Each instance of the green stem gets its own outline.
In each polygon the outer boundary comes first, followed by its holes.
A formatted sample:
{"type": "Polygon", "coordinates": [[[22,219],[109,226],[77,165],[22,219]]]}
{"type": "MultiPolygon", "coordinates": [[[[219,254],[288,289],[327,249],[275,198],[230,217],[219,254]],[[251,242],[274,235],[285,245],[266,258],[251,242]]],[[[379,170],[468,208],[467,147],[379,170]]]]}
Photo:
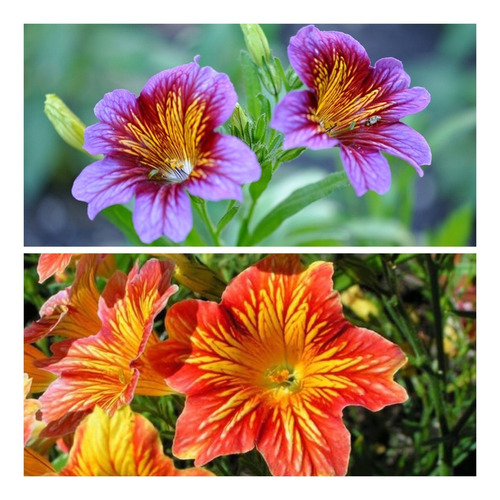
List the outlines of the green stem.
{"type": "Polygon", "coordinates": [[[444,348],[444,340],[442,318],[440,303],[440,297],[438,279],[438,272],[436,264],[430,255],[426,253],[426,264],[430,280],[431,295],[434,321],[434,329],[438,359],[439,372],[445,385],[446,382],[447,363],[444,348]]]}
{"type": "MultiPolygon", "coordinates": [[[[440,296],[438,278],[438,268],[430,255],[426,254],[425,259],[430,281],[431,296],[434,321],[434,331],[436,342],[438,365],[438,373],[440,377],[440,387],[441,391],[440,398],[442,411],[439,417],[439,421],[442,438],[448,437],[450,431],[446,413],[446,409],[447,395],[446,391],[447,371],[447,365],[444,347],[444,339],[442,318],[440,302],[440,296]]],[[[441,468],[443,474],[451,474],[453,471],[453,440],[444,440],[440,446],[441,468]]]]}
{"type": "Polygon", "coordinates": [[[209,216],[205,201],[193,204],[195,205],[211,236],[215,246],[221,246],[221,242],[219,238],[218,234],[209,216]]]}
{"type": "Polygon", "coordinates": [[[256,206],[256,199],[252,199],[252,201],[247,215],[244,219],[241,225],[237,240],[237,246],[243,245],[247,243],[248,233],[248,228],[256,206]]]}

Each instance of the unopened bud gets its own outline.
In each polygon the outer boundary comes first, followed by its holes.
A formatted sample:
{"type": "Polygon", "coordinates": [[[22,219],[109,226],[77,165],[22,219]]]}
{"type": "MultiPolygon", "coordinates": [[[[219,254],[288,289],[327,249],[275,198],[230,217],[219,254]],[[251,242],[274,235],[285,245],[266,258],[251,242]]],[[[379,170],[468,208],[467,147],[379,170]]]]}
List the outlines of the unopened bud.
{"type": "Polygon", "coordinates": [[[235,108],[230,118],[230,123],[233,129],[237,131],[240,136],[243,136],[248,122],[248,120],[241,106],[237,103],[235,108]]]}
{"type": "Polygon", "coordinates": [[[81,120],[75,115],[57,95],[53,94],[47,94],[45,102],[44,111],[57,132],[64,141],[71,146],[83,152],[84,134],[85,126],[81,120]]]}
{"type": "Polygon", "coordinates": [[[262,67],[263,63],[263,58],[266,63],[271,62],[271,53],[267,39],[260,25],[256,24],[240,24],[241,28],[243,32],[245,43],[253,61],[257,66],[262,67]]]}
{"type": "Polygon", "coordinates": [[[174,276],[177,281],[192,291],[209,300],[219,301],[222,294],[226,286],[226,283],[194,255],[174,254],[160,254],[159,256],[173,261],[176,265],[174,272],[174,276]]]}

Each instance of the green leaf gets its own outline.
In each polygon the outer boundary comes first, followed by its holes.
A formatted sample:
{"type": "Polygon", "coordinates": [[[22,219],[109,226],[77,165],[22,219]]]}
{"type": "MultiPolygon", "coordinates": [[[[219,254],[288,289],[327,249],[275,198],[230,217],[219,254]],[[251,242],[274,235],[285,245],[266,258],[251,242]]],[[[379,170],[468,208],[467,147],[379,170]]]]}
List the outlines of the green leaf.
{"type": "Polygon", "coordinates": [[[268,98],[263,95],[264,94],[259,94],[258,97],[259,101],[261,105],[261,109],[260,112],[265,115],[267,121],[269,122],[271,118],[272,114],[271,104],[268,98]]]}
{"type": "Polygon", "coordinates": [[[250,194],[252,198],[255,202],[261,195],[268,185],[272,177],[272,171],[273,173],[272,166],[268,163],[262,163],[262,171],[260,179],[250,184],[249,189],[250,194]]]}
{"type": "Polygon", "coordinates": [[[305,150],[307,148],[293,148],[295,149],[286,150],[284,151],[280,154],[278,159],[279,163],[283,163],[291,161],[295,159],[301,155],[305,150]]]}
{"type": "Polygon", "coordinates": [[[241,67],[242,65],[245,92],[247,100],[247,107],[250,114],[255,121],[260,115],[261,104],[259,101],[258,97],[262,90],[258,73],[258,69],[251,59],[248,53],[242,50],[241,55],[241,67]]]}
{"type": "Polygon", "coordinates": [[[279,58],[275,57],[274,60],[277,71],[285,87],[286,92],[288,93],[291,89],[288,83],[288,80],[285,74],[283,67],[279,58]]]}
{"type": "Polygon", "coordinates": [[[467,246],[469,243],[469,239],[471,234],[474,217],[474,208],[470,205],[466,205],[451,214],[438,231],[431,235],[429,243],[432,246],[467,246]]]}
{"type": "Polygon", "coordinates": [[[235,206],[234,207],[234,202],[231,202],[228,209],[218,222],[216,227],[216,231],[219,235],[222,231],[227,225],[234,217],[238,211],[240,207],[239,205],[235,206]]]}
{"type": "Polygon", "coordinates": [[[261,219],[247,243],[254,245],[260,242],[271,234],[287,219],[312,203],[327,196],[337,189],[350,186],[345,172],[339,172],[330,175],[319,181],[300,188],[293,192],[290,196],[275,207],[265,216],[261,219]]]}
{"type": "MultiPolygon", "coordinates": [[[[137,246],[143,246],[145,245],[140,239],[133,226],[131,210],[122,205],[115,205],[105,209],[101,212],[109,221],[121,231],[132,245],[137,246]]],[[[150,244],[150,246],[176,246],[175,244],[166,238],[163,237],[150,244]]]]}
{"type": "Polygon", "coordinates": [[[267,132],[268,122],[265,114],[261,114],[254,126],[253,133],[253,141],[258,144],[263,143],[265,139],[265,136],[267,132]]]}
{"type": "Polygon", "coordinates": [[[291,90],[295,90],[300,88],[304,85],[300,79],[293,69],[292,67],[288,67],[286,71],[286,78],[288,81],[288,88],[291,90]]]}

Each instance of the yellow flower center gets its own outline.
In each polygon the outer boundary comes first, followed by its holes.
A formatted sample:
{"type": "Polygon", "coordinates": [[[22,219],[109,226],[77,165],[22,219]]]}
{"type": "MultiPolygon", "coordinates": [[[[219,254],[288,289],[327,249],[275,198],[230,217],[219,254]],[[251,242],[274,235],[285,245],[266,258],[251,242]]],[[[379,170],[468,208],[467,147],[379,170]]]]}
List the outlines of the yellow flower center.
{"type": "Polygon", "coordinates": [[[319,130],[326,133],[332,138],[349,132],[360,127],[375,125],[383,121],[379,113],[390,105],[379,99],[380,88],[369,86],[364,87],[362,83],[356,80],[355,68],[351,67],[341,56],[335,59],[334,66],[331,71],[320,61],[316,60],[316,77],[318,89],[318,106],[316,111],[311,110],[310,118],[318,123],[319,130]]]}
{"type": "Polygon", "coordinates": [[[300,384],[298,380],[296,372],[288,366],[275,366],[267,371],[265,375],[267,384],[271,388],[277,390],[283,389],[287,392],[294,392],[300,389],[300,384]]]}
{"type": "Polygon", "coordinates": [[[199,98],[195,99],[187,107],[184,101],[181,89],[169,92],[165,101],[157,102],[155,110],[151,112],[149,119],[133,115],[135,120],[125,125],[129,135],[120,141],[123,152],[134,157],[139,164],[150,169],[149,178],[158,181],[170,183],[178,183],[183,182],[193,174],[196,166],[206,161],[200,151],[200,142],[207,132],[206,102],[199,98]]]}

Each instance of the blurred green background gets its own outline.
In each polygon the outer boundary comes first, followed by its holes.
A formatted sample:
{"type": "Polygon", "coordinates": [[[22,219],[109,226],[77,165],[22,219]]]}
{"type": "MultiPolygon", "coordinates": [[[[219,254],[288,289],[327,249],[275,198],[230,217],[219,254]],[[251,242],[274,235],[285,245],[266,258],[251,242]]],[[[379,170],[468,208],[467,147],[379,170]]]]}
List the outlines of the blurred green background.
{"type": "MultiPolygon", "coordinates": [[[[393,177],[391,191],[382,197],[371,192],[359,199],[350,187],[316,202],[285,222],[275,233],[263,241],[261,245],[429,245],[452,246],[475,245],[476,165],[476,65],[476,25],[378,25],[317,25],[319,29],[343,31],[355,37],[366,48],[373,65],[381,56],[401,59],[415,86],[424,86],[431,93],[432,101],[426,110],[404,120],[425,136],[431,146],[433,162],[421,180],[410,165],[389,156],[393,177]]],[[[239,53],[246,48],[239,25],[25,25],[25,96],[24,127],[25,246],[108,245],[126,245],[123,235],[101,215],[91,222],[86,215],[87,204],[72,199],[71,186],[78,173],[90,162],[87,157],[65,144],[58,136],[43,112],[45,94],[56,93],[88,125],[96,122],[92,109],[105,93],[117,88],[124,88],[138,94],[147,80],[162,70],[191,61],[199,53],[201,65],[209,65],[229,75],[244,106],[245,102],[239,53]]],[[[337,149],[306,152],[294,161],[280,167],[257,206],[254,223],[294,190],[342,168],[337,149]]],[[[289,66],[286,51],[289,39],[302,25],[262,25],[274,55],[280,58],[284,67],[289,66]]],[[[229,226],[224,235],[226,244],[232,244],[236,228],[229,226]]],[[[225,209],[223,202],[210,207],[215,216],[225,209]]]]}

